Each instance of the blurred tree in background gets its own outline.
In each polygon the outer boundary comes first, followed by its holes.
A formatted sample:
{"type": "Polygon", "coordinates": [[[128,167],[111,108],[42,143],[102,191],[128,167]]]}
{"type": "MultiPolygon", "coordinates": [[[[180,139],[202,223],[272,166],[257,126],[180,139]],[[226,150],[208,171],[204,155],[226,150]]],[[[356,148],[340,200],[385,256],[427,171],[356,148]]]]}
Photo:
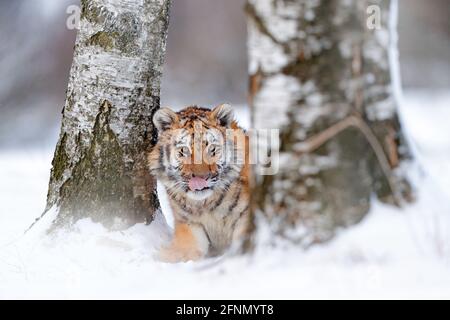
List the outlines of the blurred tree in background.
{"type": "Polygon", "coordinates": [[[397,59],[395,28],[390,29],[396,18],[396,1],[371,1],[261,0],[249,0],[247,7],[249,28],[250,100],[254,129],[280,129],[280,155],[279,172],[274,175],[255,176],[254,210],[263,213],[270,221],[275,233],[306,246],[330,239],[338,228],[356,224],[369,212],[373,195],[384,201],[399,204],[404,196],[408,199],[410,191],[403,172],[399,170],[401,163],[410,156],[398,121],[395,85],[397,68],[391,60],[397,59]],[[373,18],[368,16],[367,7],[374,4],[373,18]],[[374,18],[372,28],[368,28],[367,21],[374,18]]]}

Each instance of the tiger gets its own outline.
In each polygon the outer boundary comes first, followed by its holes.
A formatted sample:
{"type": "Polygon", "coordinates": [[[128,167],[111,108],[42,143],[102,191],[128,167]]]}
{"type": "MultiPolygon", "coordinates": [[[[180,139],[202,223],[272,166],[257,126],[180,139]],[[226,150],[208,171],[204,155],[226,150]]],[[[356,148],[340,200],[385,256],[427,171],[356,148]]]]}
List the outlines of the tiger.
{"type": "Polygon", "coordinates": [[[153,122],[158,134],[156,145],[147,157],[150,171],[166,189],[174,218],[174,232],[170,244],[160,249],[159,259],[166,262],[185,262],[223,255],[231,247],[240,243],[249,230],[250,222],[249,202],[250,198],[249,182],[250,176],[248,138],[248,133],[237,124],[232,107],[226,103],[211,109],[195,106],[190,106],[178,112],[166,107],[160,109],[153,115],[153,122]]]}

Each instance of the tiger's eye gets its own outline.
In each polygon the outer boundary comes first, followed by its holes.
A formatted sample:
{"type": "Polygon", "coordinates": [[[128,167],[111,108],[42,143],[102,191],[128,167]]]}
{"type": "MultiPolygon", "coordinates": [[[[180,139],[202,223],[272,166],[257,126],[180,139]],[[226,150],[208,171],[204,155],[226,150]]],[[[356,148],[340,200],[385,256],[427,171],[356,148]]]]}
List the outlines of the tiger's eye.
{"type": "Polygon", "coordinates": [[[209,152],[211,156],[215,156],[219,151],[219,150],[218,146],[213,145],[209,148],[209,152]]]}
{"type": "Polygon", "coordinates": [[[185,147],[181,147],[178,151],[179,158],[180,157],[187,157],[189,154],[189,148],[185,147]]]}

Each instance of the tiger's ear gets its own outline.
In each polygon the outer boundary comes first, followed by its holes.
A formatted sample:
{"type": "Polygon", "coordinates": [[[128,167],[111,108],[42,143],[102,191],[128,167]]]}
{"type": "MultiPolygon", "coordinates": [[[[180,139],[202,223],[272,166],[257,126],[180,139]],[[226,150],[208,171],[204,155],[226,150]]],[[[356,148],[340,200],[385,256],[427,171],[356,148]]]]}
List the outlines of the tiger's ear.
{"type": "Polygon", "coordinates": [[[179,121],[178,115],[173,111],[170,109],[166,107],[162,108],[161,108],[154,114],[153,118],[153,122],[158,131],[159,133],[168,129],[175,123],[179,121]]]}
{"type": "Polygon", "coordinates": [[[234,120],[234,113],[232,108],[231,105],[227,104],[223,104],[214,108],[211,113],[211,117],[217,121],[220,125],[225,127],[229,127],[234,120]]]}

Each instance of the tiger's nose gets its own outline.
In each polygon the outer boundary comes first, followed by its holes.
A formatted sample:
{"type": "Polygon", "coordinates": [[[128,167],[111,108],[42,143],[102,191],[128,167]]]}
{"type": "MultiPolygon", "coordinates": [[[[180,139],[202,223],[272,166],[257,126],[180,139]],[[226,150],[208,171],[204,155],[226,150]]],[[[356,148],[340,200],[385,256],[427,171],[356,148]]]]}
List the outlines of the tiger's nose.
{"type": "Polygon", "coordinates": [[[207,173],[209,174],[197,174],[193,173],[192,176],[192,178],[201,178],[206,180],[210,178],[211,176],[211,174],[207,173]]]}
{"type": "Polygon", "coordinates": [[[192,177],[195,177],[207,179],[210,175],[211,171],[208,165],[204,164],[197,164],[199,165],[194,165],[191,167],[192,177]]]}

